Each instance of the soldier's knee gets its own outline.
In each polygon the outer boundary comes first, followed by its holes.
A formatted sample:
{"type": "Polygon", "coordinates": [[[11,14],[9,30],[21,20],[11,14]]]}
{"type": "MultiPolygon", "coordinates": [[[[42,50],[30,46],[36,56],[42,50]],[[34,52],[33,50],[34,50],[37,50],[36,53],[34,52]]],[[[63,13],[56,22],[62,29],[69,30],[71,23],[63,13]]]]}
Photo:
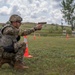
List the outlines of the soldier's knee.
{"type": "Polygon", "coordinates": [[[26,47],[26,43],[24,41],[22,44],[22,48],[24,51],[26,47]]]}
{"type": "Polygon", "coordinates": [[[24,42],[21,43],[22,47],[26,47],[26,43],[24,42]]]}

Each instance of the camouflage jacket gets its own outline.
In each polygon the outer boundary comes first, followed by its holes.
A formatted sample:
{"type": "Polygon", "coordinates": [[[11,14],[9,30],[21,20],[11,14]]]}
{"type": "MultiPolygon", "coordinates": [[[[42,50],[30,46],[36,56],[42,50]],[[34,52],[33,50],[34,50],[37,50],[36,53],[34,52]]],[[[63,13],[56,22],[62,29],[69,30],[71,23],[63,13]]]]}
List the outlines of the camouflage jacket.
{"type": "Polygon", "coordinates": [[[2,30],[2,38],[0,40],[0,46],[1,46],[5,47],[11,45],[12,43],[16,43],[17,41],[16,37],[17,38],[19,36],[24,36],[30,34],[36,30],[33,28],[32,28],[28,30],[24,30],[24,31],[20,29],[15,28],[13,25],[5,25],[2,30]]]}

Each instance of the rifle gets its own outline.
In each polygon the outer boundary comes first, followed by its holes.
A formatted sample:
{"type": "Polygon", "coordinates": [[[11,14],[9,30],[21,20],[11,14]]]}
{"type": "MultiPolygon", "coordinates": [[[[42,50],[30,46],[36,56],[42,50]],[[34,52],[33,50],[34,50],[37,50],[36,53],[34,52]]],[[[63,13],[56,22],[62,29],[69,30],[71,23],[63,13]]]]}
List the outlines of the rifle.
{"type": "Polygon", "coordinates": [[[38,22],[38,24],[47,24],[47,22],[38,22]]]}

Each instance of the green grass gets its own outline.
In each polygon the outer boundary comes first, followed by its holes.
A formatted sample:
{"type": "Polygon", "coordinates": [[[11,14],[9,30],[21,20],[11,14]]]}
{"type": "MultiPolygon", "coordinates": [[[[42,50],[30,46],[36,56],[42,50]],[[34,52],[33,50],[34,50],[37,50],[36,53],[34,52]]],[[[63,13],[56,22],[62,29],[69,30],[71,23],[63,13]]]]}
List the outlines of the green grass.
{"type": "MultiPolygon", "coordinates": [[[[40,32],[41,36],[64,36],[63,33],[63,31],[61,25],[57,26],[58,25],[52,25],[44,24],[41,31],[36,31],[36,34],[39,34],[40,32]]],[[[34,23],[24,23],[26,24],[22,24],[20,28],[24,30],[25,29],[29,29],[34,27],[35,26],[37,25],[34,23]]],[[[72,32],[70,27],[64,27],[64,29],[68,32],[66,33],[71,34],[71,32],[72,32]]],[[[33,35],[33,34],[32,33],[32,35],[33,35]]]]}
{"type": "MultiPolygon", "coordinates": [[[[28,43],[29,52],[32,56],[33,54],[33,58],[25,58],[24,56],[24,60],[27,66],[28,65],[29,67],[30,68],[22,71],[15,70],[8,65],[7,64],[2,66],[2,68],[0,70],[0,75],[75,75],[75,38],[69,38],[68,40],[64,37],[43,37],[39,36],[41,37],[36,36],[36,40],[33,39],[33,36],[29,36],[27,37],[28,43]]],[[[23,42],[23,37],[22,40],[23,42]]]]}

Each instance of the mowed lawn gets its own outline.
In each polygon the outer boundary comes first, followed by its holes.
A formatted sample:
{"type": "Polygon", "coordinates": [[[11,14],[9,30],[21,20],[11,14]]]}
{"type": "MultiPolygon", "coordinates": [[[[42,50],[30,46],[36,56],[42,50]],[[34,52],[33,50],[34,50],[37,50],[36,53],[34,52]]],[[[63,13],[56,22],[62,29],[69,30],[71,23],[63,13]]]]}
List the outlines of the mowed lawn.
{"type": "MultiPolygon", "coordinates": [[[[1,67],[3,68],[0,68],[0,75],[75,75],[75,38],[72,38],[66,39],[66,37],[50,37],[36,36],[36,38],[34,41],[34,37],[29,35],[30,36],[27,36],[28,43],[29,53],[29,54],[33,55],[33,58],[26,58],[24,57],[25,64],[30,67],[28,68],[30,69],[26,69],[22,71],[23,70],[19,71],[21,70],[15,70],[8,65],[6,64],[1,67]]],[[[24,39],[25,38],[22,38],[22,42],[24,39]]]]}

